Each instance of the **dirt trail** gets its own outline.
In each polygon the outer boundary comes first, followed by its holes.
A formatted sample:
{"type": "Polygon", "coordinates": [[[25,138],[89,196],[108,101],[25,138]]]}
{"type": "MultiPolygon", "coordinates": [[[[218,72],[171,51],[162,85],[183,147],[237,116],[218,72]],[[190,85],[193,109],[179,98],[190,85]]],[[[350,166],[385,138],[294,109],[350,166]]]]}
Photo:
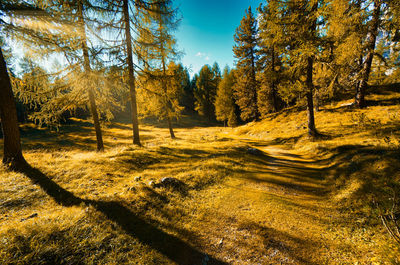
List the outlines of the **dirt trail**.
{"type": "Polygon", "coordinates": [[[347,234],[346,218],[338,213],[334,203],[329,200],[328,193],[328,186],[325,179],[330,167],[328,160],[314,160],[293,152],[272,146],[263,146],[259,144],[255,147],[263,151],[264,155],[253,155],[244,169],[228,178],[223,184],[210,193],[218,196],[211,196],[212,200],[210,207],[214,219],[213,223],[208,222],[204,229],[209,233],[213,233],[210,229],[220,229],[219,233],[214,233],[217,237],[214,241],[222,238],[216,252],[224,260],[234,264],[340,264],[352,263],[361,259],[361,255],[356,246],[357,238],[349,238],[347,234]]]}

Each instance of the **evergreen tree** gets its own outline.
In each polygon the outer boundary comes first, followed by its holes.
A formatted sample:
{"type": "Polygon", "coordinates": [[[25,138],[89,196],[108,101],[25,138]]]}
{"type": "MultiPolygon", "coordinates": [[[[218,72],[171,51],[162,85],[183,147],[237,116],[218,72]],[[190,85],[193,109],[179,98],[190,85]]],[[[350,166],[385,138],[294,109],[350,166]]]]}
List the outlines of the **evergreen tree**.
{"type": "Polygon", "coordinates": [[[196,83],[196,88],[194,93],[196,100],[196,109],[201,116],[207,117],[209,121],[213,121],[216,119],[215,114],[215,107],[214,105],[216,94],[219,77],[216,73],[218,73],[214,70],[208,65],[204,65],[201,69],[198,76],[195,77],[196,83]]]}
{"type": "Polygon", "coordinates": [[[318,133],[315,126],[314,109],[314,102],[313,98],[314,92],[314,64],[320,53],[323,48],[321,38],[321,34],[318,30],[318,20],[320,16],[320,12],[323,6],[323,2],[316,0],[293,1],[282,2],[281,11],[281,21],[282,25],[285,29],[280,46],[284,45],[287,51],[281,56],[285,64],[286,71],[289,78],[279,86],[281,95],[288,98],[285,94],[294,95],[301,97],[305,97],[306,101],[308,118],[308,134],[315,137],[318,133]]]}
{"type": "Polygon", "coordinates": [[[283,70],[281,60],[279,55],[284,52],[285,46],[282,41],[284,34],[284,30],[281,25],[280,8],[282,4],[277,1],[269,1],[259,8],[260,15],[259,20],[259,34],[260,38],[259,43],[260,47],[258,51],[259,57],[258,66],[261,70],[259,76],[260,84],[260,88],[258,92],[258,109],[262,117],[271,112],[277,112],[282,104],[278,92],[278,88],[279,82],[282,78],[282,72],[283,70]]]}
{"type": "Polygon", "coordinates": [[[139,128],[138,113],[137,106],[135,80],[135,71],[133,61],[133,52],[131,32],[131,24],[129,8],[129,0],[123,0],[123,19],[125,38],[125,44],[127,56],[128,76],[128,81],[130,97],[131,109],[132,120],[133,138],[133,143],[139,146],[141,145],[140,141],[139,128]]]}
{"type": "MultiPolygon", "coordinates": [[[[393,46],[399,31],[398,14],[400,8],[397,1],[367,0],[362,1],[333,0],[330,6],[328,35],[332,36],[335,44],[334,59],[334,66],[339,66],[340,72],[340,76],[339,81],[349,81],[344,86],[355,86],[356,93],[355,104],[361,108],[366,106],[365,97],[365,91],[367,87],[371,72],[374,71],[373,65],[379,66],[384,58],[384,54],[380,54],[377,48],[377,40],[385,46],[393,46]]],[[[379,75],[376,71],[374,75],[379,75]]]]}
{"type": "Polygon", "coordinates": [[[195,102],[192,83],[190,79],[190,77],[188,69],[186,68],[181,64],[179,64],[177,70],[177,77],[179,81],[180,85],[182,89],[180,94],[179,97],[179,105],[183,106],[186,113],[192,113],[196,110],[194,106],[195,102]]]}
{"type": "Polygon", "coordinates": [[[234,38],[236,44],[233,48],[234,55],[237,60],[235,61],[236,71],[236,83],[235,88],[236,102],[241,111],[241,118],[246,121],[258,119],[260,117],[257,106],[257,93],[259,85],[256,79],[257,48],[258,39],[257,38],[258,33],[257,26],[257,22],[252,12],[250,6],[244,16],[239,27],[236,30],[234,38]]]}
{"type": "Polygon", "coordinates": [[[225,67],[223,74],[222,80],[219,84],[217,91],[215,103],[215,108],[216,116],[217,120],[222,121],[232,127],[237,126],[238,122],[236,115],[236,108],[234,100],[234,94],[233,89],[235,82],[234,72],[230,71],[229,67],[225,67]]]}
{"type": "Polygon", "coordinates": [[[378,34],[378,31],[381,21],[380,22],[381,12],[382,0],[374,0],[373,3],[372,15],[370,23],[368,30],[368,33],[365,47],[367,53],[363,63],[362,69],[360,73],[360,79],[357,87],[355,103],[356,103],[358,107],[362,108],[366,107],[365,98],[365,93],[371,70],[372,63],[375,52],[376,42],[378,34]]]}

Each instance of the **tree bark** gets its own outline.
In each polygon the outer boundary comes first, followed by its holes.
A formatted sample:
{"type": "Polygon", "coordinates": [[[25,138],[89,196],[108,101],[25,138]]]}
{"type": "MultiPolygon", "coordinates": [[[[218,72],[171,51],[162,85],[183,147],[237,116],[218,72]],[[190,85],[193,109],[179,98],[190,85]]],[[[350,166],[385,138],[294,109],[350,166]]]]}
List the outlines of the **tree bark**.
{"type": "Polygon", "coordinates": [[[138,112],[137,109],[136,91],[135,82],[134,69],[132,51],[131,34],[130,30],[129,9],[128,0],[123,0],[123,4],[124,22],[125,28],[126,46],[127,52],[128,74],[128,79],[130,95],[131,109],[132,118],[133,136],[133,144],[141,146],[139,132],[138,112]]]}
{"type": "Polygon", "coordinates": [[[367,55],[361,73],[361,79],[356,89],[356,93],[355,104],[360,108],[366,107],[365,96],[365,92],[368,85],[368,82],[371,70],[372,63],[375,49],[378,30],[380,24],[381,0],[374,0],[374,6],[373,15],[371,23],[371,27],[368,34],[367,43],[367,55]]]}
{"type": "Polygon", "coordinates": [[[272,55],[271,60],[271,66],[273,74],[272,80],[271,82],[271,86],[272,92],[271,90],[272,95],[273,107],[274,112],[278,112],[278,103],[277,96],[276,83],[276,79],[275,60],[275,50],[273,46],[271,50],[272,55]]]}
{"type": "Polygon", "coordinates": [[[313,85],[313,58],[308,56],[307,61],[307,81],[306,79],[307,90],[308,90],[306,94],[307,102],[308,123],[308,134],[313,137],[317,135],[318,133],[315,126],[314,108],[313,97],[314,86],[313,85]]]}
{"type": "MultiPolygon", "coordinates": [[[[97,146],[97,151],[104,151],[104,146],[103,144],[102,133],[95,98],[95,94],[93,88],[89,86],[88,91],[89,101],[89,105],[91,112],[95,129],[96,134],[97,146]]],[[[79,21],[81,28],[82,34],[81,38],[82,44],[82,48],[84,60],[84,69],[90,78],[91,69],[90,64],[89,53],[87,44],[87,40],[83,15],[83,4],[81,0],[78,7],[79,14],[79,21]]]]}
{"type": "MultiPolygon", "coordinates": [[[[161,81],[162,83],[162,87],[164,95],[164,103],[166,108],[168,124],[169,128],[170,136],[172,139],[176,139],[173,129],[170,115],[172,107],[171,101],[169,100],[168,95],[166,80],[167,78],[166,67],[165,52],[163,44],[162,43],[160,47],[161,51],[161,56],[162,56],[161,60],[163,73],[163,77],[161,81]]],[[[160,36],[161,34],[161,28],[159,28],[160,32],[160,36]]]]}
{"type": "Polygon", "coordinates": [[[254,55],[255,53],[253,49],[252,47],[251,52],[251,77],[250,75],[251,83],[255,86],[251,88],[252,90],[251,92],[255,102],[255,115],[254,120],[258,121],[260,119],[261,115],[258,109],[258,98],[257,87],[256,72],[255,59],[254,55]]]}
{"type": "Polygon", "coordinates": [[[171,138],[174,139],[176,138],[173,130],[171,119],[170,117],[167,118],[168,122],[169,130],[171,138]]]}
{"type": "Polygon", "coordinates": [[[11,84],[7,69],[7,66],[0,46],[0,115],[3,134],[4,144],[4,150],[3,163],[13,168],[17,167],[25,163],[25,160],[22,154],[22,151],[20,139],[20,133],[18,123],[16,107],[11,84]]]}

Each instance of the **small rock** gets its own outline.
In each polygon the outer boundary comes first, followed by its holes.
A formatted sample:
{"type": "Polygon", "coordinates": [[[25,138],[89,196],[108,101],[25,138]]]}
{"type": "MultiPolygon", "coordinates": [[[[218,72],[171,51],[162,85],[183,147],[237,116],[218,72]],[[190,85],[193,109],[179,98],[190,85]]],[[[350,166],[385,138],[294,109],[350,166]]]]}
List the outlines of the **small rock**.
{"type": "Polygon", "coordinates": [[[152,187],[156,187],[156,185],[155,181],[152,180],[147,184],[152,187]]]}
{"type": "Polygon", "coordinates": [[[249,147],[247,150],[248,153],[254,155],[262,155],[263,153],[261,150],[254,148],[249,147]]]}
{"type": "Polygon", "coordinates": [[[223,238],[218,242],[218,246],[222,246],[223,244],[223,238]]]}
{"type": "Polygon", "coordinates": [[[21,221],[22,222],[29,219],[37,217],[39,215],[36,213],[33,214],[25,218],[22,218],[21,221]]]}
{"type": "Polygon", "coordinates": [[[141,180],[141,176],[137,176],[139,177],[135,177],[134,180],[135,181],[137,182],[141,180]]]}
{"type": "Polygon", "coordinates": [[[118,139],[115,137],[112,139],[115,141],[118,139]]]}
{"type": "Polygon", "coordinates": [[[136,191],[136,188],[132,186],[133,187],[129,187],[128,190],[129,191],[136,191]]]}
{"type": "Polygon", "coordinates": [[[163,179],[162,177],[161,183],[165,186],[172,185],[174,186],[179,184],[180,182],[180,181],[174,178],[170,177],[164,177],[163,179]]]}

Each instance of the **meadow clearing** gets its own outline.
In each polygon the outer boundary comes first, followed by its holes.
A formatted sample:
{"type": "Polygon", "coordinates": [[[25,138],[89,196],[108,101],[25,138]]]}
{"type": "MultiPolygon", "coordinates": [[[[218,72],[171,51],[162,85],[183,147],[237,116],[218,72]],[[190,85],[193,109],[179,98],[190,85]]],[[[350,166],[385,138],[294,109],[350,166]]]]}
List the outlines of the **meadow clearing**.
{"type": "Polygon", "coordinates": [[[378,103],[362,110],[352,108],[347,101],[326,104],[316,116],[318,130],[325,135],[319,139],[311,140],[298,120],[306,120],[306,111],[293,108],[273,115],[263,121],[232,128],[209,125],[197,118],[183,117],[175,126],[177,139],[169,139],[168,128],[155,121],[141,123],[142,148],[131,145],[131,127],[123,122],[113,122],[104,125],[105,152],[94,152],[96,144],[90,121],[73,119],[57,132],[27,124],[21,125],[24,156],[31,166],[21,174],[0,168],[0,264],[386,264],[399,262],[399,249],[381,224],[377,209],[372,202],[378,194],[383,208],[390,199],[390,186],[399,181],[399,104],[400,94],[396,92],[383,92],[367,96],[369,100],[378,103]],[[165,176],[174,178],[179,181],[173,185],[157,185],[165,176]]]}

